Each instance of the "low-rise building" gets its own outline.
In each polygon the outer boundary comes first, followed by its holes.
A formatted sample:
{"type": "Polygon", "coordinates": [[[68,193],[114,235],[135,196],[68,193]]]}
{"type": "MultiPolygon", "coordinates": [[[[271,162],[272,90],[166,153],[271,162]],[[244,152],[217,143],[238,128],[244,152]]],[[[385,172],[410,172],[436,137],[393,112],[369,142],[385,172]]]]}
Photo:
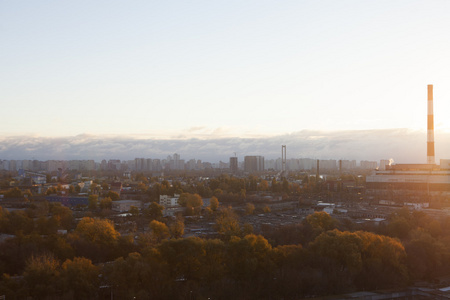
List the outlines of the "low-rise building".
{"type": "Polygon", "coordinates": [[[142,208],[142,202],[138,200],[121,200],[117,201],[113,201],[112,204],[112,209],[113,211],[122,212],[126,212],[130,210],[132,206],[134,206],[140,209],[142,208]]]}

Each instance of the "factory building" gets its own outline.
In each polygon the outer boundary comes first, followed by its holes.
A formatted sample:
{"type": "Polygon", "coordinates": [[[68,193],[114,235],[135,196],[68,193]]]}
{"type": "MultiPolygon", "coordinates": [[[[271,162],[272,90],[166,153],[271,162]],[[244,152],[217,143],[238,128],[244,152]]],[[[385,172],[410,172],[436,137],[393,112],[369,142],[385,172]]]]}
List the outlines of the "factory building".
{"type": "Polygon", "coordinates": [[[380,198],[409,200],[439,199],[450,200],[450,159],[440,159],[440,165],[435,165],[434,132],[433,99],[433,86],[428,84],[428,96],[427,103],[428,107],[427,116],[427,164],[397,164],[393,165],[389,164],[385,165],[381,163],[380,168],[371,175],[366,177],[366,193],[369,195],[380,196],[380,198]]]}

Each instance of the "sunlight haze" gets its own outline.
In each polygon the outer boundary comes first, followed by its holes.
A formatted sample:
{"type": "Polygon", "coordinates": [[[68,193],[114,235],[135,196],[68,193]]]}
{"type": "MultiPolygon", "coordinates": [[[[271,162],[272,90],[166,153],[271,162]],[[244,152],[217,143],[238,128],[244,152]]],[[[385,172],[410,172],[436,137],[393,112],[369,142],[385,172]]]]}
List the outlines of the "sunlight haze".
{"type": "Polygon", "coordinates": [[[320,1],[212,1],[170,1],[162,3],[154,1],[83,1],[69,2],[47,1],[3,1],[0,5],[0,20],[2,43],[0,62],[2,101],[2,135],[38,134],[44,136],[69,136],[83,133],[100,134],[143,134],[168,138],[179,135],[224,134],[238,136],[283,134],[305,129],[334,130],[402,128],[426,130],[426,84],[435,84],[435,129],[449,131],[450,122],[443,114],[450,110],[449,40],[450,20],[446,14],[450,5],[448,1],[320,1]]]}

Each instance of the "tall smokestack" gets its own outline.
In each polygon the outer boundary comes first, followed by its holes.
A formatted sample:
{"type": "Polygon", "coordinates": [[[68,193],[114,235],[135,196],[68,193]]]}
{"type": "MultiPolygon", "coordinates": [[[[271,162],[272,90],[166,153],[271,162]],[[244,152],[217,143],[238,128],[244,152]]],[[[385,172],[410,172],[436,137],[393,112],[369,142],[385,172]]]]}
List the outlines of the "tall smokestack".
{"type": "Polygon", "coordinates": [[[427,163],[430,164],[435,164],[435,158],[434,137],[434,125],[433,104],[433,85],[428,85],[428,110],[427,119],[428,123],[427,130],[427,163]]]}

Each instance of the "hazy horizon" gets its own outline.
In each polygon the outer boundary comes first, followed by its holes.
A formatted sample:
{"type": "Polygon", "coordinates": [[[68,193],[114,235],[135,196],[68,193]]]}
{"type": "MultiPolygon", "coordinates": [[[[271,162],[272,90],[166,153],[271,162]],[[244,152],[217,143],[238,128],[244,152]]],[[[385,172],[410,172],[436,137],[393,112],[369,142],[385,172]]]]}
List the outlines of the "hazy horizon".
{"type": "MultiPolygon", "coordinates": [[[[6,137],[0,137],[0,159],[10,160],[17,159],[58,160],[85,159],[93,159],[97,161],[104,159],[113,159],[130,160],[138,157],[163,159],[170,155],[177,153],[181,155],[181,160],[198,159],[211,162],[227,161],[236,153],[241,162],[246,155],[261,155],[268,159],[275,159],[281,157],[281,145],[287,145],[287,158],[303,158],[365,160],[378,161],[382,159],[393,159],[397,163],[426,163],[426,131],[403,129],[385,129],[383,130],[326,131],[305,130],[285,135],[277,135],[266,137],[216,137],[210,136],[184,137],[178,136],[170,139],[150,138],[144,138],[138,135],[134,136],[126,135],[91,135],[85,134],[67,137],[12,136],[6,137]]],[[[436,136],[436,162],[439,163],[439,159],[450,159],[450,133],[437,131],[436,136]]]]}

